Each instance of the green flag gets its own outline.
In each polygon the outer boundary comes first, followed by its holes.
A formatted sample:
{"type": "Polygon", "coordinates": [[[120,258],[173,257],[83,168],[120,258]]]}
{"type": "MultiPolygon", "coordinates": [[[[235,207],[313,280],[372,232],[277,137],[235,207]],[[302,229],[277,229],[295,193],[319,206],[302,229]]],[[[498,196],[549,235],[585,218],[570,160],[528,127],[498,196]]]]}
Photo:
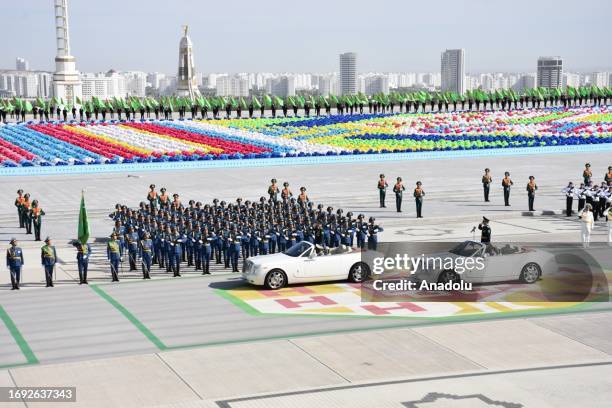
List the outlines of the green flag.
{"type": "Polygon", "coordinates": [[[78,238],[81,243],[86,244],[88,240],[90,234],[87,214],[86,210],[84,197],[84,193],[82,192],[80,207],[78,227],[78,238]]]}

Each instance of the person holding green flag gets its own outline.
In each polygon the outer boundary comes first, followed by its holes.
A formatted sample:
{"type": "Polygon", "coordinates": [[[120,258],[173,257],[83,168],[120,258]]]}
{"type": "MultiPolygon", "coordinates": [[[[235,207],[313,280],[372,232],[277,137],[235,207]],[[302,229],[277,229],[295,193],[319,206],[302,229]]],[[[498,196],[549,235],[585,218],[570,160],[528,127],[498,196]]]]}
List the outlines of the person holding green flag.
{"type": "Polygon", "coordinates": [[[84,197],[84,192],[82,192],[79,215],[78,230],[78,239],[72,242],[73,246],[77,249],[77,263],[79,274],[79,284],[88,284],[87,278],[88,264],[91,252],[91,246],[87,243],[90,234],[88,220],[84,197]]]}

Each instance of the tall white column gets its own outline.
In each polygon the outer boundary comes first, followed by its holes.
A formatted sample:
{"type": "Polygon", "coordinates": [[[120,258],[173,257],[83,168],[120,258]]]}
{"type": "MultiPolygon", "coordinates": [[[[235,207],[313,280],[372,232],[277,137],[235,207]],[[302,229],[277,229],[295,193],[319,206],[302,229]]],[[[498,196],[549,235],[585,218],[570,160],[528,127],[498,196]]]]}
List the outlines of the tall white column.
{"type": "Polygon", "coordinates": [[[62,99],[67,103],[75,103],[77,97],[82,99],[82,85],[79,72],[76,69],[76,59],[71,55],[70,48],[69,30],[68,19],[68,7],[67,0],[54,0],[57,51],[55,60],[56,68],[53,78],[53,94],[58,100],[62,99]]]}

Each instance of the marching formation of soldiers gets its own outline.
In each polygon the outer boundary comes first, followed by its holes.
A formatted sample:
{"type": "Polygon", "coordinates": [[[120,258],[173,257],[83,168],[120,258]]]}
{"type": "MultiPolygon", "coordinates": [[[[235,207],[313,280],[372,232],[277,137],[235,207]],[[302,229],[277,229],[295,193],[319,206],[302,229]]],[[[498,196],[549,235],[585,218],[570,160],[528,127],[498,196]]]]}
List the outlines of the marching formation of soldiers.
{"type": "Polygon", "coordinates": [[[127,258],[130,271],[142,269],[143,279],[150,279],[152,264],[176,277],[181,276],[181,265],[193,266],[204,274],[210,274],[210,263],[220,264],[234,272],[239,272],[239,261],[254,256],[281,252],[303,240],[311,242],[324,251],[335,247],[356,245],[361,248],[377,249],[378,233],[384,229],[377,225],[373,216],[367,222],[363,213],[354,218],[353,213],[316,204],[308,198],[305,187],[301,187],[299,195],[295,196],[286,181],[280,189],[276,179],[272,179],[268,191],[268,198],[263,197],[253,202],[238,197],[233,204],[215,199],[210,205],[191,200],[185,206],[177,193],[170,198],[164,187],[157,192],[155,185],[151,185],[145,201],[141,202],[137,210],[118,203],[110,217],[116,222],[107,246],[107,253],[113,281],[118,281],[123,262],[127,258]]]}
{"type": "Polygon", "coordinates": [[[603,181],[599,182],[595,181],[593,175],[590,164],[586,162],[582,175],[582,181],[577,188],[572,181],[561,191],[566,198],[566,216],[571,216],[574,214],[573,209],[573,202],[577,199],[577,210],[579,214],[584,209],[587,204],[591,207],[594,221],[598,221],[599,218],[606,219],[606,210],[612,206],[612,166],[608,166],[608,170],[604,176],[603,181]]]}
{"type": "Polygon", "coordinates": [[[19,224],[19,228],[25,228],[27,234],[32,234],[32,227],[34,228],[35,241],[40,241],[41,237],[42,217],[46,214],[39,205],[38,200],[30,200],[30,193],[24,193],[22,189],[17,190],[18,195],[14,204],[17,208],[19,224]]]}

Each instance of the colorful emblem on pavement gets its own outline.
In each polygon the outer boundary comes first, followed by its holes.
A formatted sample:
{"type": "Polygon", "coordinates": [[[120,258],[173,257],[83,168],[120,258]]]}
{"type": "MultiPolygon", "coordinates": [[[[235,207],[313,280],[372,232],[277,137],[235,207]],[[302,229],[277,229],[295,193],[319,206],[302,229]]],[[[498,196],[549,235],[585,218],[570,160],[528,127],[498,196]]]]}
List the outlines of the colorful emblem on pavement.
{"type": "Polygon", "coordinates": [[[301,286],[292,286],[277,290],[266,290],[251,286],[243,286],[228,290],[217,290],[218,293],[246,311],[253,314],[333,316],[382,317],[409,318],[446,319],[482,316],[486,315],[552,312],[576,309],[582,310],[595,304],[584,302],[557,302],[543,301],[533,290],[533,299],[529,298],[528,292],[523,291],[519,293],[517,288],[525,285],[496,285],[487,292],[494,301],[465,302],[407,301],[385,302],[362,302],[361,286],[357,284],[339,283],[301,286]],[[503,299],[498,294],[507,293],[503,299]]]}

